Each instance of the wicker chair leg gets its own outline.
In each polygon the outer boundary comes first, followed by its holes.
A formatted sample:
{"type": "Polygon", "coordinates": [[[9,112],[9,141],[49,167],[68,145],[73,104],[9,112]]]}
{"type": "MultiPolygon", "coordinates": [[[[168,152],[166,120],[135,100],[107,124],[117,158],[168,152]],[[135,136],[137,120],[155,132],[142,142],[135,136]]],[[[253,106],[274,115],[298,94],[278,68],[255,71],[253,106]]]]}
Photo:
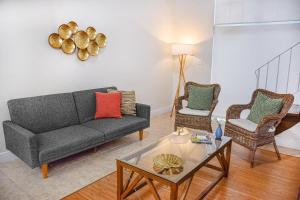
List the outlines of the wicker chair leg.
{"type": "Polygon", "coordinates": [[[278,160],[281,160],[281,158],[278,148],[277,149],[277,145],[275,141],[275,139],[273,142],[274,148],[278,158],[278,160]]]}
{"type": "Polygon", "coordinates": [[[213,132],[212,129],[211,122],[209,128],[208,132],[212,133],[213,132]]]}
{"type": "Polygon", "coordinates": [[[252,150],[250,150],[250,167],[253,168],[254,166],[254,161],[256,149],[252,150]]]}

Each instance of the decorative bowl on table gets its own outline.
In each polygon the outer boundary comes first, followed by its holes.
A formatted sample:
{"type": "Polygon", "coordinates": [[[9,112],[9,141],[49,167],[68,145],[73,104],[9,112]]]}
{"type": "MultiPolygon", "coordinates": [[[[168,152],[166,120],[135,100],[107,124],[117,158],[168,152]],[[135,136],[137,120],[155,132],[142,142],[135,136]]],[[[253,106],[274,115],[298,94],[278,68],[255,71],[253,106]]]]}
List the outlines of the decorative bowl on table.
{"type": "Polygon", "coordinates": [[[173,154],[160,154],[156,156],[155,156],[153,160],[153,168],[156,173],[166,175],[175,175],[181,173],[183,170],[183,160],[179,157],[173,154]]]}

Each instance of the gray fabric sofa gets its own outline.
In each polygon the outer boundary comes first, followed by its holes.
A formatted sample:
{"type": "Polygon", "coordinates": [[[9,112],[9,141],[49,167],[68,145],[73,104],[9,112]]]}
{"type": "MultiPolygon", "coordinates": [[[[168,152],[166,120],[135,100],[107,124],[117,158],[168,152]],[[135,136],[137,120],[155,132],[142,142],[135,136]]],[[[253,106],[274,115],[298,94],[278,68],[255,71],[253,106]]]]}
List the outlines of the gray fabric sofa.
{"type": "Polygon", "coordinates": [[[55,161],[91,148],[131,133],[140,131],[140,139],[142,139],[143,129],[149,127],[150,123],[150,106],[136,103],[137,115],[135,116],[124,115],[121,119],[106,118],[94,120],[95,108],[95,92],[107,92],[107,89],[117,89],[114,87],[103,88],[73,92],[73,93],[56,94],[43,96],[16,99],[8,101],[8,105],[11,121],[4,121],[3,126],[6,144],[6,148],[12,152],[31,167],[41,166],[43,175],[46,179],[48,170],[48,163],[55,161]]]}

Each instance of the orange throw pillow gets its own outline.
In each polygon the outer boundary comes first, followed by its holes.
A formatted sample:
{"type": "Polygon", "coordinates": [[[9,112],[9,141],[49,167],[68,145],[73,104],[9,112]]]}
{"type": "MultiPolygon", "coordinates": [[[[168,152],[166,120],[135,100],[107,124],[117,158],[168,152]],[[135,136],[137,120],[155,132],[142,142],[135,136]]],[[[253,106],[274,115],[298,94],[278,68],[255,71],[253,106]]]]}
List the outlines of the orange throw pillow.
{"type": "Polygon", "coordinates": [[[104,93],[96,92],[96,108],[95,119],[104,118],[121,118],[121,93],[104,93]]]}

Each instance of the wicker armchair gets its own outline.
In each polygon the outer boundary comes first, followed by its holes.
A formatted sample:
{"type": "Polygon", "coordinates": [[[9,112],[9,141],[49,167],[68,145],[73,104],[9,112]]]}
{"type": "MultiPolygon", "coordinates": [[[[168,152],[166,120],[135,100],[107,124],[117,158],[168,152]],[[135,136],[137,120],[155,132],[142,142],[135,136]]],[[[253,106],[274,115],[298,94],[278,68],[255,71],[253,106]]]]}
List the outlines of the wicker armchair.
{"type": "Polygon", "coordinates": [[[233,105],[228,108],[226,116],[225,135],[232,137],[233,141],[249,149],[251,153],[250,156],[250,166],[253,167],[254,165],[254,158],[257,147],[267,144],[273,143],[277,156],[280,161],[281,158],[275,141],[274,134],[276,128],[281,121],[284,116],[285,116],[292,105],[294,99],[293,95],[289,94],[279,94],[269,91],[262,89],[258,89],[253,92],[251,102],[245,105],[233,105]],[[232,123],[233,119],[239,119],[240,115],[243,110],[251,108],[258,93],[259,92],[271,98],[279,98],[283,99],[283,106],[279,114],[272,115],[268,115],[262,118],[259,124],[254,127],[253,131],[250,131],[237,125],[232,123]]]}
{"type": "Polygon", "coordinates": [[[211,132],[212,132],[211,121],[212,112],[213,112],[218,102],[218,97],[221,89],[219,84],[200,84],[193,82],[187,82],[185,85],[184,92],[184,96],[181,96],[176,99],[175,104],[175,123],[174,128],[176,132],[178,126],[179,127],[186,127],[196,129],[205,130],[211,132]],[[192,84],[193,86],[206,87],[214,87],[214,91],[212,104],[210,109],[208,115],[204,116],[194,115],[182,114],[178,112],[183,108],[182,105],[182,101],[184,100],[188,100],[189,94],[189,88],[192,84]]]}

